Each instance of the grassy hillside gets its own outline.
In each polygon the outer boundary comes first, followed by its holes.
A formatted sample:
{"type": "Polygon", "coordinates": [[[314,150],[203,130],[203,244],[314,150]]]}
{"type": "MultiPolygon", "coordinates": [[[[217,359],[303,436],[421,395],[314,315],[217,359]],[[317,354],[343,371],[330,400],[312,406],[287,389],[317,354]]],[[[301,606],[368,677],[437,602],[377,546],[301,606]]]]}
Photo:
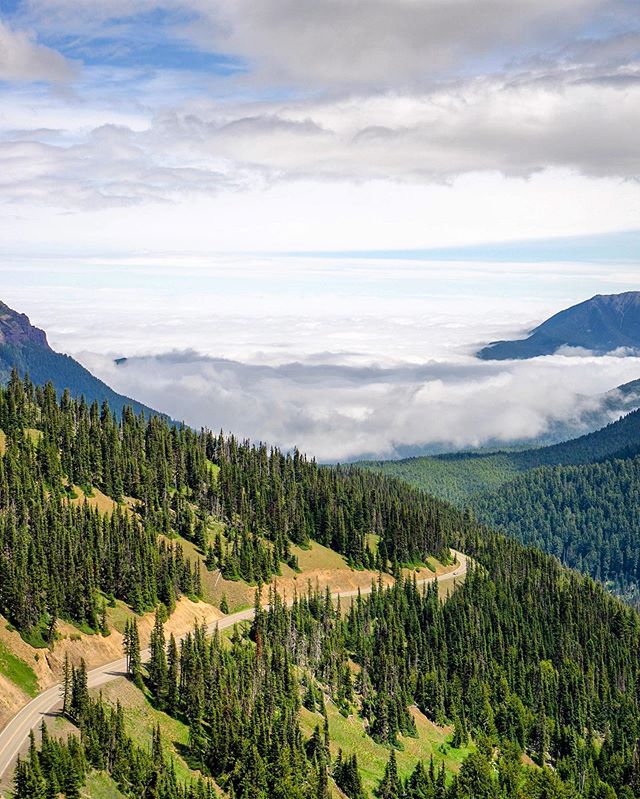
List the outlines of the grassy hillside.
{"type": "Polygon", "coordinates": [[[31,666],[13,652],[0,640],[0,673],[12,683],[19,688],[28,696],[33,697],[38,693],[38,681],[35,673],[31,666]]]}
{"type": "Polygon", "coordinates": [[[126,797],[120,792],[112,778],[107,774],[103,772],[93,772],[88,775],[85,786],[81,791],[81,795],[82,799],[126,799],[126,797]]]}
{"type": "MultiPolygon", "coordinates": [[[[389,748],[373,740],[367,733],[360,718],[356,716],[344,717],[333,703],[326,704],[331,744],[330,749],[334,758],[341,749],[344,755],[357,755],[364,788],[372,795],[383,776],[390,752],[389,748]]],[[[449,727],[438,727],[415,707],[412,711],[416,726],[417,737],[400,736],[397,757],[399,773],[404,778],[408,777],[419,761],[429,762],[431,757],[438,766],[443,761],[449,773],[456,773],[464,759],[474,747],[467,746],[457,749],[451,745],[453,729],[449,727]]],[[[303,707],[300,712],[301,729],[309,738],[317,725],[323,723],[319,713],[313,713],[303,707]]]]}
{"type": "MultiPolygon", "coordinates": [[[[477,744],[459,768],[466,798],[498,796],[497,774],[509,767],[524,789],[505,792],[505,799],[541,799],[564,794],[530,790],[532,768],[519,769],[523,758],[535,759],[545,780],[565,781],[564,796],[587,780],[592,789],[585,799],[627,799],[640,723],[638,650],[640,646],[640,617],[590,581],[564,569],[555,560],[478,526],[472,517],[403,483],[352,468],[321,468],[297,452],[285,454],[223,436],[172,427],[157,418],[145,422],[126,411],[121,419],[76,401],[58,402],[52,386],[40,390],[14,377],[0,392],[0,426],[7,435],[0,469],[0,610],[25,637],[37,635],[52,651],[32,660],[35,674],[70,642],[77,645],[65,711],[82,731],[81,751],[59,743],[56,757],[81,763],[66,776],[79,786],[86,761],[97,771],[107,770],[127,797],[138,799],[150,784],[166,785],[165,799],[205,799],[201,789],[171,787],[165,753],[185,777],[194,769],[211,775],[238,799],[331,797],[330,779],[344,785],[358,773],[356,762],[335,761],[336,750],[358,754],[366,787],[373,788],[382,773],[397,784],[395,761],[402,776],[424,757],[446,762],[451,785],[470,739],[477,744]],[[209,603],[220,589],[274,581],[297,599],[290,608],[274,589],[251,625],[228,636],[207,636],[200,625],[176,648],[169,635],[221,616],[209,603]],[[130,676],[153,699],[127,697],[125,717],[88,696],[83,663],[100,650],[106,663],[121,654],[125,630],[130,676]],[[412,580],[394,581],[404,570],[438,571],[435,556],[445,561],[451,546],[470,555],[476,565],[444,603],[435,584],[424,590],[412,580]],[[384,574],[372,593],[339,610],[323,591],[333,578],[352,591],[378,571],[384,574]],[[149,644],[152,653],[146,673],[134,654],[149,644]],[[152,725],[160,725],[163,736],[148,738],[152,725]],[[152,635],[148,613],[158,607],[152,635]],[[164,608],[175,609],[165,624],[164,608]],[[314,717],[324,722],[316,734],[314,717]],[[160,707],[173,718],[158,717],[160,707]]],[[[597,458],[633,438],[634,417],[621,432],[616,428],[545,453],[501,453],[512,457],[597,458]]],[[[19,799],[32,799],[27,780],[38,777],[36,755],[18,766],[19,799]]],[[[50,795],[61,793],[49,754],[42,759],[50,795]]],[[[427,795],[434,795],[434,777],[415,768],[411,777],[429,783],[427,795]]],[[[396,785],[385,795],[423,799],[425,791],[408,793],[396,785]]],[[[5,631],[17,645],[25,645],[17,631],[5,631]]],[[[110,784],[102,780],[96,789],[109,796],[110,784]]],[[[122,684],[116,694],[125,698],[130,684],[122,684]]]]}
{"type": "Polygon", "coordinates": [[[164,746],[165,756],[172,759],[178,779],[186,782],[197,776],[197,772],[191,769],[183,756],[188,749],[189,729],[187,724],[155,708],[149,700],[148,694],[138,688],[125,677],[104,685],[99,691],[95,690],[92,693],[96,698],[101,695],[104,702],[116,708],[118,701],[124,710],[125,731],[136,744],[146,749],[151,748],[154,727],[159,726],[164,746]]]}

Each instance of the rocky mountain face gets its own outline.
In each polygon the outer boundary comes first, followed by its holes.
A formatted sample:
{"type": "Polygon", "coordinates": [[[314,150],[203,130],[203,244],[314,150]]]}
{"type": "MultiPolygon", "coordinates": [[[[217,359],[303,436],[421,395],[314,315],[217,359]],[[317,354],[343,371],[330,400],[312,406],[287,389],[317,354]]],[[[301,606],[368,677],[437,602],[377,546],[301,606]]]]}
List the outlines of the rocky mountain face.
{"type": "Polygon", "coordinates": [[[17,312],[12,309],[0,300],[0,344],[20,346],[31,345],[50,349],[45,332],[39,328],[32,325],[27,315],[17,312]]]}

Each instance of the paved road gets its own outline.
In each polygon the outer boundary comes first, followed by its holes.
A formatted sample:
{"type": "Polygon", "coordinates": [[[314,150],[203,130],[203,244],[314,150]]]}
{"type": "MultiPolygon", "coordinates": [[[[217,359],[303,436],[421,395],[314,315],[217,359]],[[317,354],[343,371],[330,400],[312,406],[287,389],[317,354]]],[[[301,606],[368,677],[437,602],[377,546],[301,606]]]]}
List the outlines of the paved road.
{"type": "MultiPolygon", "coordinates": [[[[57,684],[41,693],[17,712],[8,724],[0,733],[0,781],[11,765],[27,740],[30,731],[39,727],[43,718],[61,707],[61,685],[57,684]]],[[[122,658],[98,667],[88,672],[88,684],[90,688],[95,688],[125,675],[126,660],[122,658]]],[[[209,625],[207,630],[212,634],[216,628],[225,629],[243,621],[251,620],[254,614],[253,607],[229,615],[209,625]]],[[[467,569],[467,557],[463,554],[453,550],[459,563],[455,570],[437,578],[440,585],[465,575],[467,569]]],[[[331,596],[344,598],[355,597],[358,593],[358,589],[342,592],[336,592],[331,596]]],[[[144,662],[151,657],[148,649],[141,653],[144,662]]],[[[423,584],[435,581],[436,577],[432,577],[419,581],[423,584]]],[[[362,588],[360,594],[370,593],[370,588],[362,588]]]]}

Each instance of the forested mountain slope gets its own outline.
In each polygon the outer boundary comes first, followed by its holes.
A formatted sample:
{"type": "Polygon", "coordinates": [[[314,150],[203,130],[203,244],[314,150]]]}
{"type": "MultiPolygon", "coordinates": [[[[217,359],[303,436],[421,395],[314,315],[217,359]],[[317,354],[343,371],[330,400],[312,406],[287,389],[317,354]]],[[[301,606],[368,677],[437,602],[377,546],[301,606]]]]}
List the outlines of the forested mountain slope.
{"type": "Polygon", "coordinates": [[[15,311],[0,301],[0,383],[6,383],[10,376],[12,369],[16,369],[21,376],[28,374],[34,383],[43,385],[47,382],[52,382],[59,396],[67,388],[74,397],[84,397],[87,402],[108,402],[113,412],[120,415],[125,407],[131,407],[135,413],[144,412],[147,416],[152,415],[166,416],[134,400],[119,394],[93,375],[84,367],[70,356],[56,352],[49,346],[45,332],[31,324],[27,316],[15,311]]]}
{"type": "Polygon", "coordinates": [[[519,540],[555,555],[567,565],[584,572],[601,581],[616,593],[635,603],[640,599],[640,457],[578,466],[543,467],[521,475],[492,492],[481,493],[472,499],[472,506],[480,519],[502,530],[519,540]]]}
{"type": "Polygon", "coordinates": [[[16,799],[59,794],[74,797],[87,774],[105,770],[125,797],[209,799],[215,783],[234,799],[315,799],[372,797],[360,778],[357,741],[364,737],[389,750],[389,761],[377,792],[383,799],[632,799],[640,795],[637,747],[640,734],[640,617],[593,582],[565,569],[554,559],[479,526],[473,517],[398,481],[353,468],[321,468],[297,452],[288,455],[234,439],[172,426],[156,417],[146,421],[126,409],[118,420],[109,409],[32,385],[14,375],[0,394],[0,426],[5,433],[0,469],[0,611],[26,634],[55,646],[56,617],[99,630],[104,601],[115,596],[139,611],[159,605],[149,664],[142,666],[136,620],[127,623],[125,641],[131,679],[146,690],[157,709],[189,724],[184,756],[204,780],[191,786],[179,780],[157,734],[151,755],[125,732],[123,709],[110,710],[87,694],[85,669],[77,662],[67,679],[66,714],[79,730],[70,743],[34,745],[16,775],[16,799]],[[435,586],[423,592],[410,577],[357,598],[346,613],[312,587],[289,608],[272,592],[267,610],[258,601],[250,629],[208,639],[198,627],[181,647],[163,632],[163,620],[179,593],[198,594],[201,576],[179,545],[188,540],[226,573],[259,583],[290,559],[291,547],[313,539],[344,553],[353,565],[371,565],[399,576],[400,565],[447,553],[451,545],[471,555],[476,563],[464,584],[442,603],[435,586]],[[452,726],[451,739],[431,763],[416,764],[409,775],[399,774],[395,749],[416,734],[417,712],[438,730],[452,726]],[[100,489],[120,505],[110,514],[68,502],[73,485],[100,489]],[[343,741],[341,754],[334,741],[336,715],[351,721],[359,736],[343,741]],[[462,757],[471,736],[471,754],[448,776],[440,767],[450,749],[462,757]],[[211,535],[210,518],[223,524],[223,534],[211,535]]]}
{"type": "MultiPolygon", "coordinates": [[[[355,746],[338,753],[332,743],[328,706],[362,722],[362,735],[389,746],[389,761],[376,795],[390,799],[545,799],[637,797],[640,784],[636,754],[640,717],[638,706],[640,617],[591,581],[566,570],[550,557],[482,529],[457,515],[458,539],[479,563],[462,586],[443,604],[434,588],[421,592],[410,579],[358,599],[345,615],[324,595],[311,592],[286,608],[274,592],[266,609],[258,608],[251,627],[228,642],[219,635],[209,639],[197,628],[178,651],[173,639],[166,640],[159,617],[146,670],[131,656],[131,680],[147,687],[155,706],[189,722],[188,761],[205,775],[212,774],[228,795],[244,799],[365,797],[355,746]],[[415,706],[437,725],[449,720],[454,726],[450,747],[459,750],[471,736],[475,744],[455,776],[446,775],[437,763],[418,763],[405,779],[399,774],[395,749],[415,734],[415,706]],[[310,737],[302,734],[300,716],[316,722],[310,737]],[[539,765],[522,765],[523,751],[539,765]]],[[[136,749],[118,717],[87,696],[81,668],[71,677],[67,713],[80,727],[81,743],[65,757],[78,760],[81,776],[90,767],[107,769],[127,796],[139,796],[146,785],[155,784],[162,799],[180,799],[188,794],[176,783],[166,759],[136,749]]],[[[33,753],[20,769],[21,784],[33,784],[35,762],[48,784],[60,778],[33,753]]],[[[205,782],[193,798],[209,796],[205,782]]],[[[159,734],[153,752],[163,752],[159,734]]],[[[30,797],[27,789],[17,793],[18,799],[30,797]]]]}
{"type": "Polygon", "coordinates": [[[4,434],[4,455],[0,462],[0,610],[22,630],[50,629],[57,614],[97,629],[99,608],[97,592],[124,600],[137,610],[153,607],[159,600],[170,606],[179,593],[199,593],[199,574],[184,558],[181,546],[165,542],[174,533],[207,548],[208,562],[226,575],[254,582],[267,579],[291,558],[290,546],[314,540],[344,554],[352,564],[397,568],[398,563],[422,562],[431,554],[447,559],[448,517],[443,507],[403,483],[358,470],[323,469],[297,452],[289,455],[203,431],[178,428],[155,416],[147,420],[126,408],[119,421],[107,407],[72,399],[66,392],[59,402],[52,384],[37,389],[14,374],[7,388],[0,390],[0,427],[4,434]],[[108,518],[89,505],[77,507],[67,502],[75,484],[90,493],[94,486],[120,504],[126,495],[137,509],[133,515],[124,504],[108,518]],[[213,516],[224,521],[226,533],[207,543],[207,519],[213,516]],[[381,536],[375,554],[367,542],[371,532],[381,536]]]}
{"type": "Polygon", "coordinates": [[[430,457],[424,457],[395,461],[369,461],[358,464],[364,468],[401,478],[433,495],[461,506],[465,505],[471,496],[479,492],[496,489],[519,474],[541,466],[587,464],[607,459],[633,456],[640,451],[640,410],[636,410],[595,432],[552,446],[511,451],[485,452],[466,452],[430,457]]]}
{"type": "MultiPolygon", "coordinates": [[[[518,540],[556,556],[567,566],[578,569],[603,582],[610,590],[635,604],[640,599],[639,524],[638,502],[640,485],[638,452],[640,448],[640,411],[635,411],[594,433],[554,446],[513,452],[471,453],[378,464],[381,471],[398,477],[461,506],[470,506],[481,521],[503,531],[518,540]]],[[[371,469],[377,464],[365,464],[371,469]]]]}

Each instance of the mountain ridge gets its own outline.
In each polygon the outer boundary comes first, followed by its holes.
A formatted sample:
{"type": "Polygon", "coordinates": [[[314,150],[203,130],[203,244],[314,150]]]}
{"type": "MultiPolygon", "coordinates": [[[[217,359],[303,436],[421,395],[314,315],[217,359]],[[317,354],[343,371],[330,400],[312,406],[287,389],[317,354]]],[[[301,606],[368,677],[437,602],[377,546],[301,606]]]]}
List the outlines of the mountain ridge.
{"type": "Polygon", "coordinates": [[[564,346],[583,348],[599,354],[604,354],[621,348],[640,349],[640,291],[629,291],[623,293],[606,295],[600,294],[556,313],[529,332],[528,336],[522,339],[495,341],[479,350],[476,354],[481,360],[498,360],[525,359],[552,354],[564,346]]]}
{"type": "Polygon", "coordinates": [[[131,407],[138,414],[142,412],[147,417],[156,415],[174,423],[168,415],[115,391],[69,355],[57,352],[50,347],[45,331],[33,325],[26,314],[16,311],[0,300],[0,382],[6,383],[14,367],[22,378],[27,374],[35,385],[51,382],[60,396],[66,388],[75,397],[84,396],[88,403],[95,401],[101,403],[106,400],[119,416],[125,407],[131,407]]]}

